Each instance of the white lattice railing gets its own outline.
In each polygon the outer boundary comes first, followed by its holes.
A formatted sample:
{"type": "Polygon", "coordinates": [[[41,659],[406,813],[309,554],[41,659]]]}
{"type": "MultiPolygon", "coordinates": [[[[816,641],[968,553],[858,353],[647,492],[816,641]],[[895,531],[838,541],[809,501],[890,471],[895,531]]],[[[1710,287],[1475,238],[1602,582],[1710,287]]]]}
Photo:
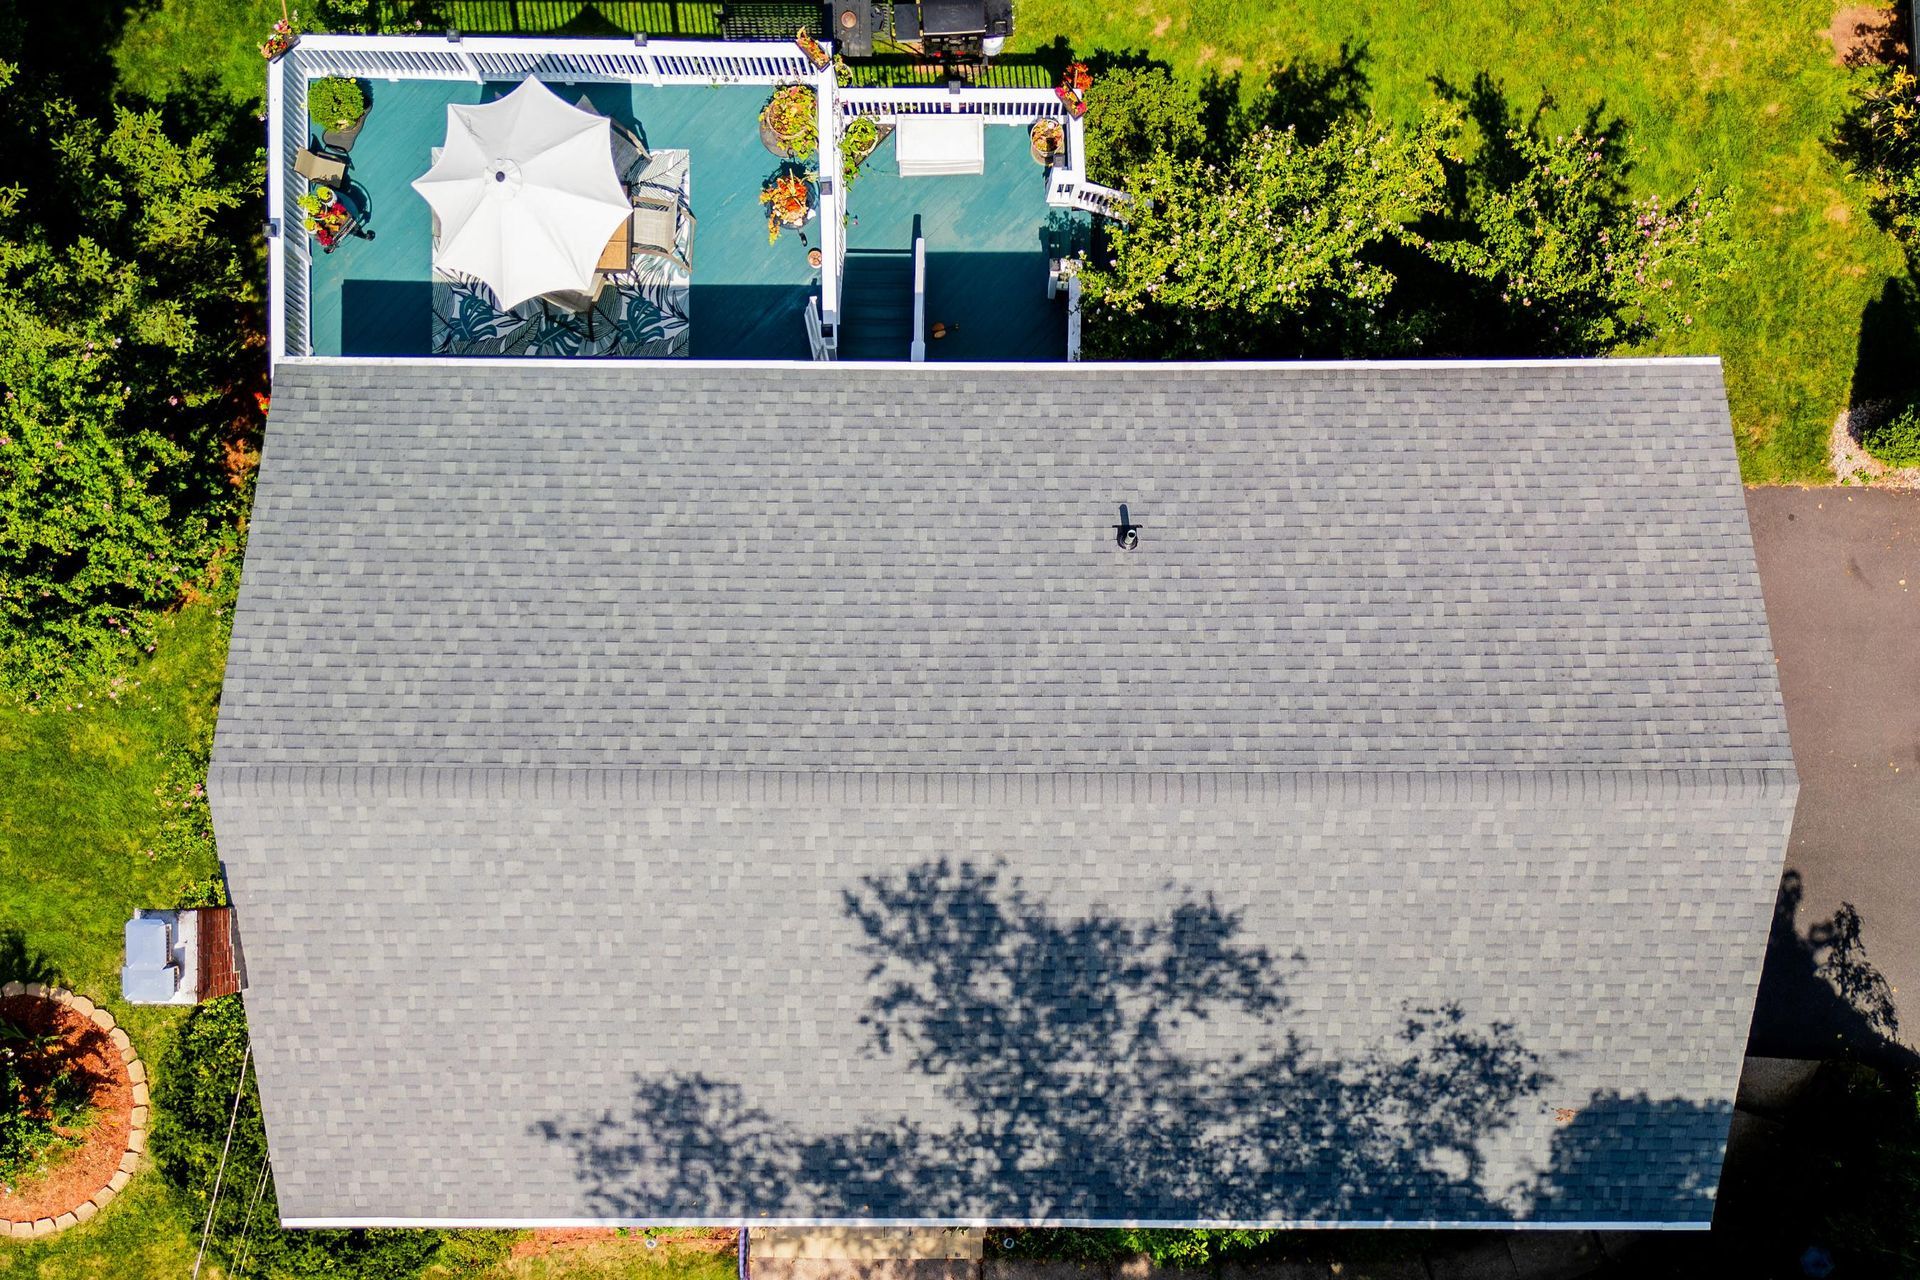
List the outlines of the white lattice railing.
{"type": "Polygon", "coordinates": [[[1053,90],[1039,89],[962,87],[958,92],[942,87],[842,88],[837,95],[843,117],[868,116],[884,121],[903,115],[928,114],[983,115],[1002,123],[1029,123],[1042,116],[1066,120],[1069,115],[1053,90]]]}
{"type": "MultiPolygon", "coordinates": [[[[269,236],[271,358],[312,355],[311,306],[311,245],[296,201],[307,185],[292,170],[296,152],[311,141],[305,91],[309,79],[333,75],[380,79],[507,81],[533,76],[560,81],[663,85],[776,84],[808,79],[821,91],[821,135],[833,135],[832,72],[818,73],[794,45],[784,42],[663,41],[421,36],[308,36],[287,56],[269,67],[269,118],[276,130],[267,165],[267,210],[278,230],[269,236]]],[[[830,346],[838,321],[843,197],[836,184],[821,200],[823,267],[821,302],[830,346]]]]}
{"type": "Polygon", "coordinates": [[[296,152],[309,143],[305,69],[299,63],[299,49],[268,68],[269,119],[277,126],[267,160],[267,186],[269,279],[274,283],[270,300],[270,359],[312,354],[310,304],[311,276],[311,242],[303,227],[304,215],[297,202],[307,184],[292,170],[296,152]]]}
{"type": "Polygon", "coordinates": [[[382,79],[516,80],[531,75],[571,81],[664,84],[770,84],[815,77],[815,69],[790,42],[649,41],[606,39],[558,39],[550,37],[304,36],[298,48],[310,76],[335,75],[382,79]]]}

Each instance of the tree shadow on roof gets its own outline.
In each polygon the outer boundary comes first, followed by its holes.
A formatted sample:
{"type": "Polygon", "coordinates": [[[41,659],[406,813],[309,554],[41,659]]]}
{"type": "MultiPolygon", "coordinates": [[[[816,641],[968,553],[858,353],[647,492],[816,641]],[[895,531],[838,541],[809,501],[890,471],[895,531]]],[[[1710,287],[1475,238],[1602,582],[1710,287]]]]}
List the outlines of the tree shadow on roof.
{"type": "Polygon", "coordinates": [[[1241,938],[1241,920],[1209,898],[1187,895],[1157,918],[1059,914],[1004,873],[941,861],[863,882],[844,899],[870,965],[865,1025],[873,1052],[897,1058],[962,1120],[936,1123],[908,1116],[821,1133],[771,1115],[739,1086],[696,1074],[638,1079],[632,1103],[589,1120],[547,1120],[536,1131],[570,1147],[596,1214],[633,1218],[741,1216],[1318,1219],[1400,1217],[1498,1221],[1512,1215],[1484,1193],[1482,1142],[1507,1126],[1549,1079],[1507,1025],[1473,1026],[1459,1008],[1408,1010],[1398,1034],[1369,1053],[1343,1058],[1315,1053],[1289,1027],[1285,977],[1295,964],[1241,938]]]}

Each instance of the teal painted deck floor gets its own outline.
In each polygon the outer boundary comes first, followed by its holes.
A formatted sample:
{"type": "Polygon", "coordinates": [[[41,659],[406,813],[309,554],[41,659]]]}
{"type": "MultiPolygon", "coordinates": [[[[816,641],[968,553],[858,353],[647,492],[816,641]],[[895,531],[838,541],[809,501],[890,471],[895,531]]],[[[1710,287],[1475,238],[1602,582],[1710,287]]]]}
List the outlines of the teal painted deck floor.
{"type": "Polygon", "coordinates": [[[1026,129],[1008,125],[987,125],[983,174],[901,178],[890,136],[868,160],[849,191],[849,250],[911,250],[915,217],[926,242],[928,350],[929,360],[1065,360],[1066,316],[1064,297],[1047,300],[1045,287],[1048,259],[1085,242],[1087,215],[1052,209],[1046,204],[1047,171],[1032,160],[1026,129]],[[942,321],[950,332],[945,339],[931,339],[933,323],[942,321]]]}
{"type": "MultiPolygon", "coordinates": [[[[1044,171],[1030,159],[1024,129],[988,126],[986,171],[983,175],[900,179],[889,140],[875,153],[851,189],[850,249],[911,249],[914,218],[918,216],[928,249],[928,322],[944,321],[951,336],[928,344],[930,359],[1043,360],[1065,358],[1064,303],[1043,296],[1049,242],[1070,227],[1084,234],[1085,219],[1046,207],[1044,171]]],[[[691,357],[800,360],[807,357],[802,315],[818,276],[806,263],[806,244],[790,231],[769,246],[759,191],[778,163],[758,142],[757,114],[769,91],[759,86],[671,87],[551,84],[569,102],[585,93],[599,110],[633,127],[651,148],[684,148],[691,153],[691,207],[697,219],[691,290],[691,357]]],[[[421,355],[431,348],[431,249],[429,208],[409,185],[430,165],[430,149],[444,141],[447,104],[491,101],[515,85],[428,81],[372,82],[373,110],[352,152],[351,183],[369,207],[372,240],[351,238],[332,254],[315,254],[312,281],[312,347],[317,354],[421,355]]]]}
{"type": "MultiPolygon", "coordinates": [[[[806,247],[791,233],[769,246],[759,191],[778,163],[759,143],[757,117],[769,90],[752,86],[670,87],[550,84],[568,102],[586,94],[600,111],[633,127],[650,148],[684,148],[691,153],[691,207],[697,220],[692,262],[690,355],[696,358],[808,358],[802,317],[807,297],[817,288],[817,274],[806,263],[806,247]]],[[[350,239],[331,255],[316,254],[313,275],[313,342],[317,354],[416,355],[430,351],[431,222],[427,205],[409,185],[430,167],[430,149],[444,142],[447,104],[484,102],[508,93],[515,85],[427,81],[371,82],[373,110],[351,154],[350,179],[368,196],[374,240],[350,239]]]]}

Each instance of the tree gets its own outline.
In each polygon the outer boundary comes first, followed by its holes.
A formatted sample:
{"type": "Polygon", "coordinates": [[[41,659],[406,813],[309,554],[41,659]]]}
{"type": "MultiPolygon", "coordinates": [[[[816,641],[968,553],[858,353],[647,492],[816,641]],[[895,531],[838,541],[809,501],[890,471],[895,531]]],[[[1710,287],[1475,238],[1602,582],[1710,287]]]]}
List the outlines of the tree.
{"type": "Polygon", "coordinates": [[[1624,126],[1603,120],[1597,108],[1574,130],[1550,136],[1541,127],[1550,99],[1525,120],[1509,109],[1497,86],[1483,74],[1464,96],[1482,137],[1471,158],[1447,162],[1449,199],[1446,217],[1428,225],[1423,251],[1457,276],[1434,287],[1434,301],[1452,338],[1501,355],[1593,356],[1612,352],[1690,327],[1706,300],[1707,285],[1730,274],[1729,200],[1706,179],[1676,199],[1629,199],[1624,126]]]}
{"type": "Polygon", "coordinates": [[[1296,129],[1252,131],[1220,167],[1158,151],[1136,167],[1129,188],[1134,201],[1129,220],[1110,229],[1110,252],[1083,273],[1087,355],[1096,358],[1176,358],[1358,356],[1392,348],[1385,305],[1396,279],[1369,251],[1384,241],[1403,237],[1410,219],[1437,208],[1442,185],[1441,152],[1458,119],[1446,109],[1430,112],[1411,128],[1395,130],[1369,117],[1334,122],[1321,142],[1306,141],[1296,129]]]}
{"type": "Polygon", "coordinates": [[[16,66],[0,63],[0,168],[27,179],[0,190],[0,490],[0,688],[32,700],[100,684],[151,646],[154,620],[203,580],[209,562],[232,541],[245,490],[247,449],[236,437],[258,424],[259,339],[245,301],[254,295],[252,256],[241,249],[236,224],[253,200],[252,179],[219,173],[209,136],[170,138],[156,113],[116,109],[110,122],[83,115],[71,102],[15,86],[16,66]]]}
{"type": "Polygon", "coordinates": [[[1164,67],[1151,66],[1118,68],[1096,76],[1087,95],[1087,111],[1084,123],[1089,177],[1106,185],[1125,186],[1132,172],[1158,154],[1185,161],[1199,157],[1206,145],[1199,94],[1186,82],[1175,80],[1164,67]]]}

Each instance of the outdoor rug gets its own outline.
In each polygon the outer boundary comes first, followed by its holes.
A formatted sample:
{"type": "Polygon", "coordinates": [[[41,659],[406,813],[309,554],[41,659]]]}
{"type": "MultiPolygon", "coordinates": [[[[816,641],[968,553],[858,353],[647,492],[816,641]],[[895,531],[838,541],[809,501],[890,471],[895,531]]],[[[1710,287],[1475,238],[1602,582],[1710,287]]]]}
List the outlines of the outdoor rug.
{"type": "MultiPolygon", "coordinates": [[[[433,353],[453,355],[670,357],[687,355],[690,345],[690,273],[676,262],[654,255],[635,255],[632,270],[612,275],[613,283],[585,313],[572,312],[535,298],[503,311],[491,289],[478,280],[435,270],[433,277],[433,353]]],[[[685,149],[655,151],[629,185],[631,194],[673,195],[680,205],[676,247],[682,260],[692,264],[693,219],[684,215],[690,208],[690,162],[685,149]]]]}

